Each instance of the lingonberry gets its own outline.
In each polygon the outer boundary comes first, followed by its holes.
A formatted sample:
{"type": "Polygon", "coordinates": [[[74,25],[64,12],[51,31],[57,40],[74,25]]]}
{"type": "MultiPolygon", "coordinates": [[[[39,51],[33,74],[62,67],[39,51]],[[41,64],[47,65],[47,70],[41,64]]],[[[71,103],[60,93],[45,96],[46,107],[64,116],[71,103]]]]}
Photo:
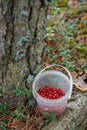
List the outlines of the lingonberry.
{"type": "Polygon", "coordinates": [[[49,86],[45,86],[47,87],[41,87],[38,92],[39,95],[45,98],[50,99],[55,99],[63,97],[65,94],[62,89],[58,88],[53,88],[49,86]]]}

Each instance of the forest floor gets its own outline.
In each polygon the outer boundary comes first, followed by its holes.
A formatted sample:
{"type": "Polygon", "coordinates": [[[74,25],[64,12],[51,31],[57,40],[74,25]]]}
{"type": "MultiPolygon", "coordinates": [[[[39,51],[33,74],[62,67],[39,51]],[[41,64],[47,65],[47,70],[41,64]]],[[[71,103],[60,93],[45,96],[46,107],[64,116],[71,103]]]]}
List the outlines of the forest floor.
{"type": "MultiPolygon", "coordinates": [[[[87,90],[87,43],[87,0],[86,2],[85,0],[74,7],[69,8],[65,2],[65,5],[62,5],[56,2],[53,2],[50,6],[48,11],[47,22],[47,28],[46,26],[47,34],[47,41],[46,39],[47,45],[45,57],[44,64],[46,66],[54,63],[56,64],[60,64],[64,66],[71,72],[73,79],[76,84],[75,88],[76,89],[72,90],[77,92],[75,93],[84,92],[84,90],[87,90]]],[[[9,108],[8,113],[5,104],[0,104],[1,107],[2,105],[2,110],[0,110],[0,129],[3,130],[39,130],[45,125],[52,120],[54,120],[55,116],[54,114],[50,114],[41,115],[38,111],[37,106],[36,108],[34,103],[34,105],[31,109],[29,113],[29,111],[24,105],[19,108],[9,108]]],[[[78,130],[80,130],[79,127],[78,130]]]]}

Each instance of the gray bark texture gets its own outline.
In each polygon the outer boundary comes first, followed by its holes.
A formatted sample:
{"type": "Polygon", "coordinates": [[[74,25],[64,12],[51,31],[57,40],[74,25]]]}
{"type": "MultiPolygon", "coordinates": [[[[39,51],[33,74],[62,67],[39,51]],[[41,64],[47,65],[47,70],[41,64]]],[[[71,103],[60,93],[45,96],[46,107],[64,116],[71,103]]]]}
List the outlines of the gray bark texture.
{"type": "Polygon", "coordinates": [[[11,102],[16,101],[16,97],[13,92],[15,88],[22,88],[23,86],[30,87],[34,77],[36,75],[43,65],[43,60],[46,43],[45,45],[45,37],[46,39],[45,32],[45,26],[47,10],[47,4],[48,6],[47,0],[0,0],[0,92],[3,93],[5,101],[10,99],[10,103],[13,103],[11,102]]]}

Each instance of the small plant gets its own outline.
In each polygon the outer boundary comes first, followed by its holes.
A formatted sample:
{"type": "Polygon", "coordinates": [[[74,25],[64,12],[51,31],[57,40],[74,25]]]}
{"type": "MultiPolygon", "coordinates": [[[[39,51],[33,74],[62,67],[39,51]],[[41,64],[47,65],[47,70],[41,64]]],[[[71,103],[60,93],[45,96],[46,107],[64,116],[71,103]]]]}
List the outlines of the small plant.
{"type": "Polygon", "coordinates": [[[55,62],[55,61],[57,57],[57,55],[55,54],[53,54],[53,52],[51,48],[47,47],[46,51],[49,57],[49,63],[51,63],[55,62]]]}
{"type": "Polygon", "coordinates": [[[16,119],[21,119],[26,118],[26,116],[23,109],[19,108],[17,108],[16,111],[11,113],[12,116],[18,118],[16,119]]]}
{"type": "Polygon", "coordinates": [[[47,119],[52,120],[50,121],[54,121],[56,119],[57,113],[55,112],[47,113],[49,112],[44,112],[43,116],[47,119]]]}
{"type": "Polygon", "coordinates": [[[82,45],[83,44],[75,42],[73,43],[72,44],[72,51],[76,51],[75,50],[77,51],[77,49],[81,49],[82,45]]]}
{"type": "Polygon", "coordinates": [[[81,130],[79,127],[78,130],[81,130]]]}
{"type": "Polygon", "coordinates": [[[48,27],[46,28],[47,34],[48,39],[51,40],[55,40],[55,34],[57,30],[58,29],[54,26],[52,27],[48,27]]]}
{"type": "MultiPolygon", "coordinates": [[[[25,87],[21,88],[17,88],[14,90],[14,94],[15,92],[16,96],[20,96],[24,97],[25,102],[26,102],[25,106],[26,108],[31,109],[35,103],[35,100],[33,96],[32,91],[30,88],[28,89],[25,87]]],[[[21,100],[21,98],[19,101],[20,104],[21,100]]]]}
{"type": "Polygon", "coordinates": [[[25,87],[21,88],[16,88],[14,91],[14,92],[16,95],[17,96],[25,95],[26,96],[30,97],[32,94],[32,90],[30,89],[28,89],[25,87]]]}
{"type": "Polygon", "coordinates": [[[71,57],[72,58],[70,54],[70,50],[65,47],[61,46],[59,49],[60,53],[59,51],[60,56],[64,58],[63,63],[62,64],[66,66],[70,71],[73,71],[74,69],[74,61],[71,61],[71,57]]]}
{"type": "Polygon", "coordinates": [[[70,50],[63,46],[60,46],[59,50],[60,52],[60,56],[65,57],[67,59],[71,58],[70,51],[70,50]]]}
{"type": "Polygon", "coordinates": [[[5,114],[6,113],[8,109],[8,105],[7,102],[0,102],[0,111],[5,114]]]}
{"type": "Polygon", "coordinates": [[[71,71],[74,71],[75,67],[74,69],[74,61],[66,61],[66,59],[63,63],[67,68],[68,69],[71,71]]]}
{"type": "Polygon", "coordinates": [[[82,69],[83,69],[87,70],[87,63],[85,63],[82,65],[82,69]]]}
{"type": "Polygon", "coordinates": [[[0,126],[1,130],[6,130],[6,125],[5,127],[6,123],[4,121],[0,121],[0,126]]]}
{"type": "Polygon", "coordinates": [[[28,100],[27,99],[26,107],[27,109],[31,109],[34,105],[35,104],[35,100],[36,99],[32,98],[28,100]]]}
{"type": "Polygon", "coordinates": [[[0,93],[0,97],[4,96],[2,95],[4,94],[0,93]]]}
{"type": "Polygon", "coordinates": [[[70,40],[74,39],[75,35],[76,37],[77,31],[78,29],[76,24],[70,24],[72,23],[68,24],[70,23],[66,23],[63,21],[60,26],[60,31],[63,36],[63,42],[69,43],[70,41],[70,40]]]}
{"type": "Polygon", "coordinates": [[[51,53],[51,49],[52,48],[48,47],[47,46],[46,51],[49,55],[51,53]]]}

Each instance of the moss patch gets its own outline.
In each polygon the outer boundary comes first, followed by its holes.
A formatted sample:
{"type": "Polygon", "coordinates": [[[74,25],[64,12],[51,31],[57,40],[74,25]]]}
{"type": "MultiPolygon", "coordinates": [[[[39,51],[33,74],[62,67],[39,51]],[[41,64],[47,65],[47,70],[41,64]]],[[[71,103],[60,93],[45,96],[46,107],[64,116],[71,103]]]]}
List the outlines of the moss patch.
{"type": "Polygon", "coordinates": [[[87,56],[87,47],[86,46],[82,46],[80,49],[79,57],[80,55],[81,59],[83,56],[83,58],[87,56]]]}
{"type": "Polygon", "coordinates": [[[68,3],[68,0],[62,0],[62,3],[61,0],[59,0],[56,2],[56,6],[59,7],[67,7],[68,3]]]}
{"type": "Polygon", "coordinates": [[[66,17],[70,18],[74,18],[78,16],[80,12],[80,9],[78,8],[74,8],[70,9],[66,15],[66,17]]]}

